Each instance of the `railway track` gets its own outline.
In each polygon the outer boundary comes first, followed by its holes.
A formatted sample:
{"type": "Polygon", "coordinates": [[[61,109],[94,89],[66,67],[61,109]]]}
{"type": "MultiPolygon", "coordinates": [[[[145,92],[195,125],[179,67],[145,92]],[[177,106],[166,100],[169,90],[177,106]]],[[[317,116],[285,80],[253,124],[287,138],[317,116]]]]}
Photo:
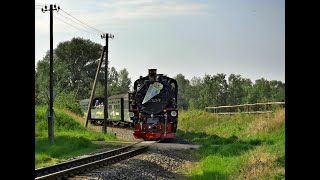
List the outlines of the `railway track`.
{"type": "MultiPolygon", "coordinates": [[[[115,163],[122,160],[127,159],[134,156],[142,153],[146,151],[151,143],[145,145],[141,145],[139,141],[139,143],[137,143],[113,150],[108,151],[100,153],[83,158],[60,163],[58,164],[41,168],[35,169],[35,180],[54,179],[64,179],[68,177],[73,176],[77,174],[87,172],[99,167],[115,163]]],[[[163,140],[161,140],[154,142],[157,143],[163,140]]]]}

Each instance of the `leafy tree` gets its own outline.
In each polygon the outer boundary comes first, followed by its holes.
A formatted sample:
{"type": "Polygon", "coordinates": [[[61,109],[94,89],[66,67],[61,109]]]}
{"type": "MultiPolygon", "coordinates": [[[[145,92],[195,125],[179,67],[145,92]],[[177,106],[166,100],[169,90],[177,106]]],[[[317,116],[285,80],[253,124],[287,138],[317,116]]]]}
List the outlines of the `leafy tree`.
{"type": "Polygon", "coordinates": [[[271,92],[271,100],[274,101],[284,101],[285,97],[285,84],[280,81],[275,80],[271,80],[269,84],[270,84],[271,92]]]}
{"type": "MultiPolygon", "coordinates": [[[[119,94],[120,92],[118,85],[118,73],[114,67],[110,67],[112,68],[107,71],[109,71],[108,76],[108,85],[107,89],[108,91],[108,96],[113,96],[111,95],[119,94]]],[[[95,94],[97,96],[104,97],[104,87],[105,89],[104,81],[104,73],[103,75],[103,79],[99,82],[97,84],[95,94]]]]}
{"type": "Polygon", "coordinates": [[[241,77],[241,75],[230,74],[229,78],[228,79],[228,95],[227,104],[232,105],[246,103],[247,99],[246,98],[252,85],[252,83],[250,79],[245,79],[241,77]]]}
{"type": "MultiPolygon", "coordinates": [[[[102,47],[101,45],[93,42],[87,39],[79,38],[74,38],[70,41],[60,42],[54,52],[56,56],[55,63],[56,64],[55,68],[57,76],[61,76],[58,74],[62,74],[60,79],[58,79],[58,82],[63,83],[63,89],[67,88],[68,90],[75,91],[78,86],[76,82],[82,80],[82,87],[89,86],[91,82],[95,75],[97,66],[101,55],[102,47]],[[85,78],[89,77],[90,79],[85,78]]],[[[80,88],[78,94],[80,99],[85,97],[88,92],[84,92],[80,88]]],[[[105,76],[100,75],[100,80],[105,76]]],[[[101,71],[104,72],[104,68],[101,68],[101,71]]]]}
{"type": "Polygon", "coordinates": [[[200,105],[201,107],[212,106],[216,106],[225,105],[227,101],[227,91],[228,85],[226,80],[225,79],[226,74],[219,73],[216,75],[211,76],[209,75],[205,75],[203,80],[203,84],[200,93],[200,105]]]}
{"type": "Polygon", "coordinates": [[[211,78],[214,83],[214,93],[216,93],[215,96],[215,100],[218,106],[219,105],[226,105],[227,99],[227,93],[228,85],[226,79],[225,80],[226,74],[220,73],[219,73],[211,78]]]}
{"type": "Polygon", "coordinates": [[[250,79],[246,78],[244,80],[243,78],[244,90],[246,95],[242,100],[242,104],[246,104],[250,102],[249,99],[250,92],[252,91],[253,85],[252,81],[250,79]]]}
{"type": "Polygon", "coordinates": [[[116,86],[118,85],[119,75],[119,74],[114,67],[112,67],[109,74],[109,84],[112,86],[116,86]]]}
{"type": "Polygon", "coordinates": [[[202,79],[197,77],[193,77],[190,81],[190,86],[187,90],[187,99],[189,99],[188,105],[189,103],[189,108],[194,109],[203,108],[205,107],[202,107],[199,98],[200,100],[200,92],[202,85],[203,87],[202,80],[202,79]]]}
{"type": "Polygon", "coordinates": [[[44,90],[49,90],[49,61],[48,61],[45,56],[45,59],[41,61],[38,61],[35,76],[36,82],[35,82],[37,89],[36,93],[37,92],[39,93],[44,90]]]}
{"type": "Polygon", "coordinates": [[[271,89],[269,81],[263,78],[256,80],[255,83],[252,88],[249,94],[249,102],[251,103],[262,102],[266,102],[271,100],[271,89]]]}
{"type": "Polygon", "coordinates": [[[187,89],[188,89],[190,85],[189,84],[189,80],[185,79],[185,76],[180,73],[173,78],[177,81],[178,87],[178,97],[177,101],[178,103],[178,107],[182,109],[187,109],[188,107],[188,100],[186,99],[186,95],[187,89]]]}
{"type": "Polygon", "coordinates": [[[120,91],[121,93],[125,93],[129,91],[131,83],[131,78],[129,78],[129,73],[125,67],[124,69],[120,70],[119,73],[119,83],[120,91]]]}
{"type": "Polygon", "coordinates": [[[199,86],[201,86],[200,90],[200,94],[199,103],[200,107],[203,108],[207,106],[216,105],[214,101],[214,93],[212,93],[213,86],[212,84],[212,80],[210,75],[205,74],[204,78],[203,79],[203,83],[199,86]]]}

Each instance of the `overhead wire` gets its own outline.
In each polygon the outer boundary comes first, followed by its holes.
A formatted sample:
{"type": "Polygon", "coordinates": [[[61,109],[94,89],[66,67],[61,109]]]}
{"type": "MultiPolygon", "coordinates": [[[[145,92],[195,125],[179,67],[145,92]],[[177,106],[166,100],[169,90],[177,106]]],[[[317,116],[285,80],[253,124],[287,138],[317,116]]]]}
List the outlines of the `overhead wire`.
{"type": "Polygon", "coordinates": [[[96,34],[100,35],[98,33],[94,33],[81,29],[70,24],[61,19],[55,15],[54,14],[55,18],[56,18],[62,22],[72,27],[81,31],[83,31],[91,34],[98,35],[96,34]]]}
{"type": "Polygon", "coordinates": [[[64,10],[60,8],[60,10],[61,10],[65,13],[78,21],[83,24],[92,29],[101,33],[105,33],[104,32],[99,30],[95,28],[90,26],[76,18],[69,13],[64,10]]]}
{"type": "MultiPolygon", "coordinates": [[[[91,26],[90,26],[77,18],[73,16],[69,13],[65,11],[66,10],[60,8],[59,10],[60,10],[66,15],[64,15],[61,13],[57,12],[58,15],[63,17],[64,18],[69,20],[69,22],[69,23],[62,19],[58,17],[55,14],[54,17],[56,18],[60,21],[78,30],[83,31],[87,33],[93,34],[96,35],[101,35],[101,33],[104,34],[104,32],[91,26]],[[74,25],[71,24],[74,23],[82,27],[80,28],[74,25]],[[70,23],[71,22],[72,20],[72,23],[70,23]],[[97,33],[98,32],[100,33],[97,33]]],[[[42,9],[37,7],[39,6],[43,6],[46,4],[42,3],[35,2],[35,9],[42,9]],[[43,5],[38,5],[38,4],[42,4],[43,5]]]]}
{"type": "MultiPolygon", "coordinates": [[[[60,13],[57,12],[57,14],[75,23],[76,24],[88,29],[90,29],[85,26],[77,22],[70,18],[65,16],[60,13]]],[[[92,31],[91,28],[90,31],[92,31]]]]}

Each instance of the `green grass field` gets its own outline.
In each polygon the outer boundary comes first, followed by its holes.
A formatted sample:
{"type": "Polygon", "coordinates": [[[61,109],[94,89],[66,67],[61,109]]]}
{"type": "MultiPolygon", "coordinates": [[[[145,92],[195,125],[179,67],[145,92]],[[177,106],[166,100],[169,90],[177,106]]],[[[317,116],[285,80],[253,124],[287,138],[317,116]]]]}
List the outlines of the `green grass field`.
{"type": "Polygon", "coordinates": [[[177,135],[191,140],[201,145],[195,156],[201,161],[192,166],[194,168],[186,170],[189,179],[284,179],[285,173],[285,110],[278,110],[274,113],[257,115],[249,114],[225,115],[216,115],[204,111],[193,110],[179,113],[179,119],[177,135]]]}
{"type": "Polygon", "coordinates": [[[54,143],[49,145],[48,138],[48,128],[47,121],[44,117],[46,111],[46,107],[40,106],[36,106],[35,109],[35,166],[36,168],[53,164],[63,161],[69,158],[77,156],[102,148],[107,146],[96,145],[90,141],[98,140],[113,141],[117,140],[115,135],[109,133],[105,134],[98,132],[94,132],[89,130],[59,109],[55,109],[56,118],[54,120],[54,143]]]}

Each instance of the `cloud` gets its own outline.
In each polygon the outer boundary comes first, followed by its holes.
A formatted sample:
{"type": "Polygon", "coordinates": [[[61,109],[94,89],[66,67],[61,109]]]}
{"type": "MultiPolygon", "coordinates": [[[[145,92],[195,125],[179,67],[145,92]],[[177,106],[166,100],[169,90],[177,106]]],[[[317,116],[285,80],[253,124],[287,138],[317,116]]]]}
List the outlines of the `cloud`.
{"type": "MultiPolygon", "coordinates": [[[[113,21],[119,20],[123,20],[143,18],[143,19],[148,18],[158,18],[172,16],[195,15],[202,15],[209,14],[205,11],[209,5],[202,3],[188,3],[179,1],[175,1],[171,0],[172,1],[150,0],[137,0],[133,1],[127,0],[122,1],[106,2],[102,2],[97,5],[101,7],[109,9],[108,11],[94,12],[93,11],[92,16],[97,17],[101,17],[102,19],[115,20],[113,21]]],[[[88,14],[88,18],[90,18],[91,14],[88,14]]]]}
{"type": "MultiPolygon", "coordinates": [[[[60,5],[61,9],[62,9],[83,22],[93,27],[109,26],[111,25],[116,28],[125,28],[125,23],[130,20],[136,20],[168,17],[177,16],[189,16],[208,15],[208,4],[197,2],[185,2],[177,0],[164,1],[160,0],[122,0],[100,1],[90,1],[80,0],[72,4],[72,9],[70,3],[60,5]]],[[[64,17],[58,16],[61,14],[67,17],[72,18],[60,10],[59,13],[54,13],[60,20],[57,18],[54,20],[55,24],[54,32],[75,32],[79,29],[85,29],[86,31],[95,32],[81,26],[64,17]],[[74,28],[66,24],[66,22],[78,28],[74,28]]],[[[36,14],[36,32],[49,32],[49,12],[47,17],[39,10],[36,14]]]]}

